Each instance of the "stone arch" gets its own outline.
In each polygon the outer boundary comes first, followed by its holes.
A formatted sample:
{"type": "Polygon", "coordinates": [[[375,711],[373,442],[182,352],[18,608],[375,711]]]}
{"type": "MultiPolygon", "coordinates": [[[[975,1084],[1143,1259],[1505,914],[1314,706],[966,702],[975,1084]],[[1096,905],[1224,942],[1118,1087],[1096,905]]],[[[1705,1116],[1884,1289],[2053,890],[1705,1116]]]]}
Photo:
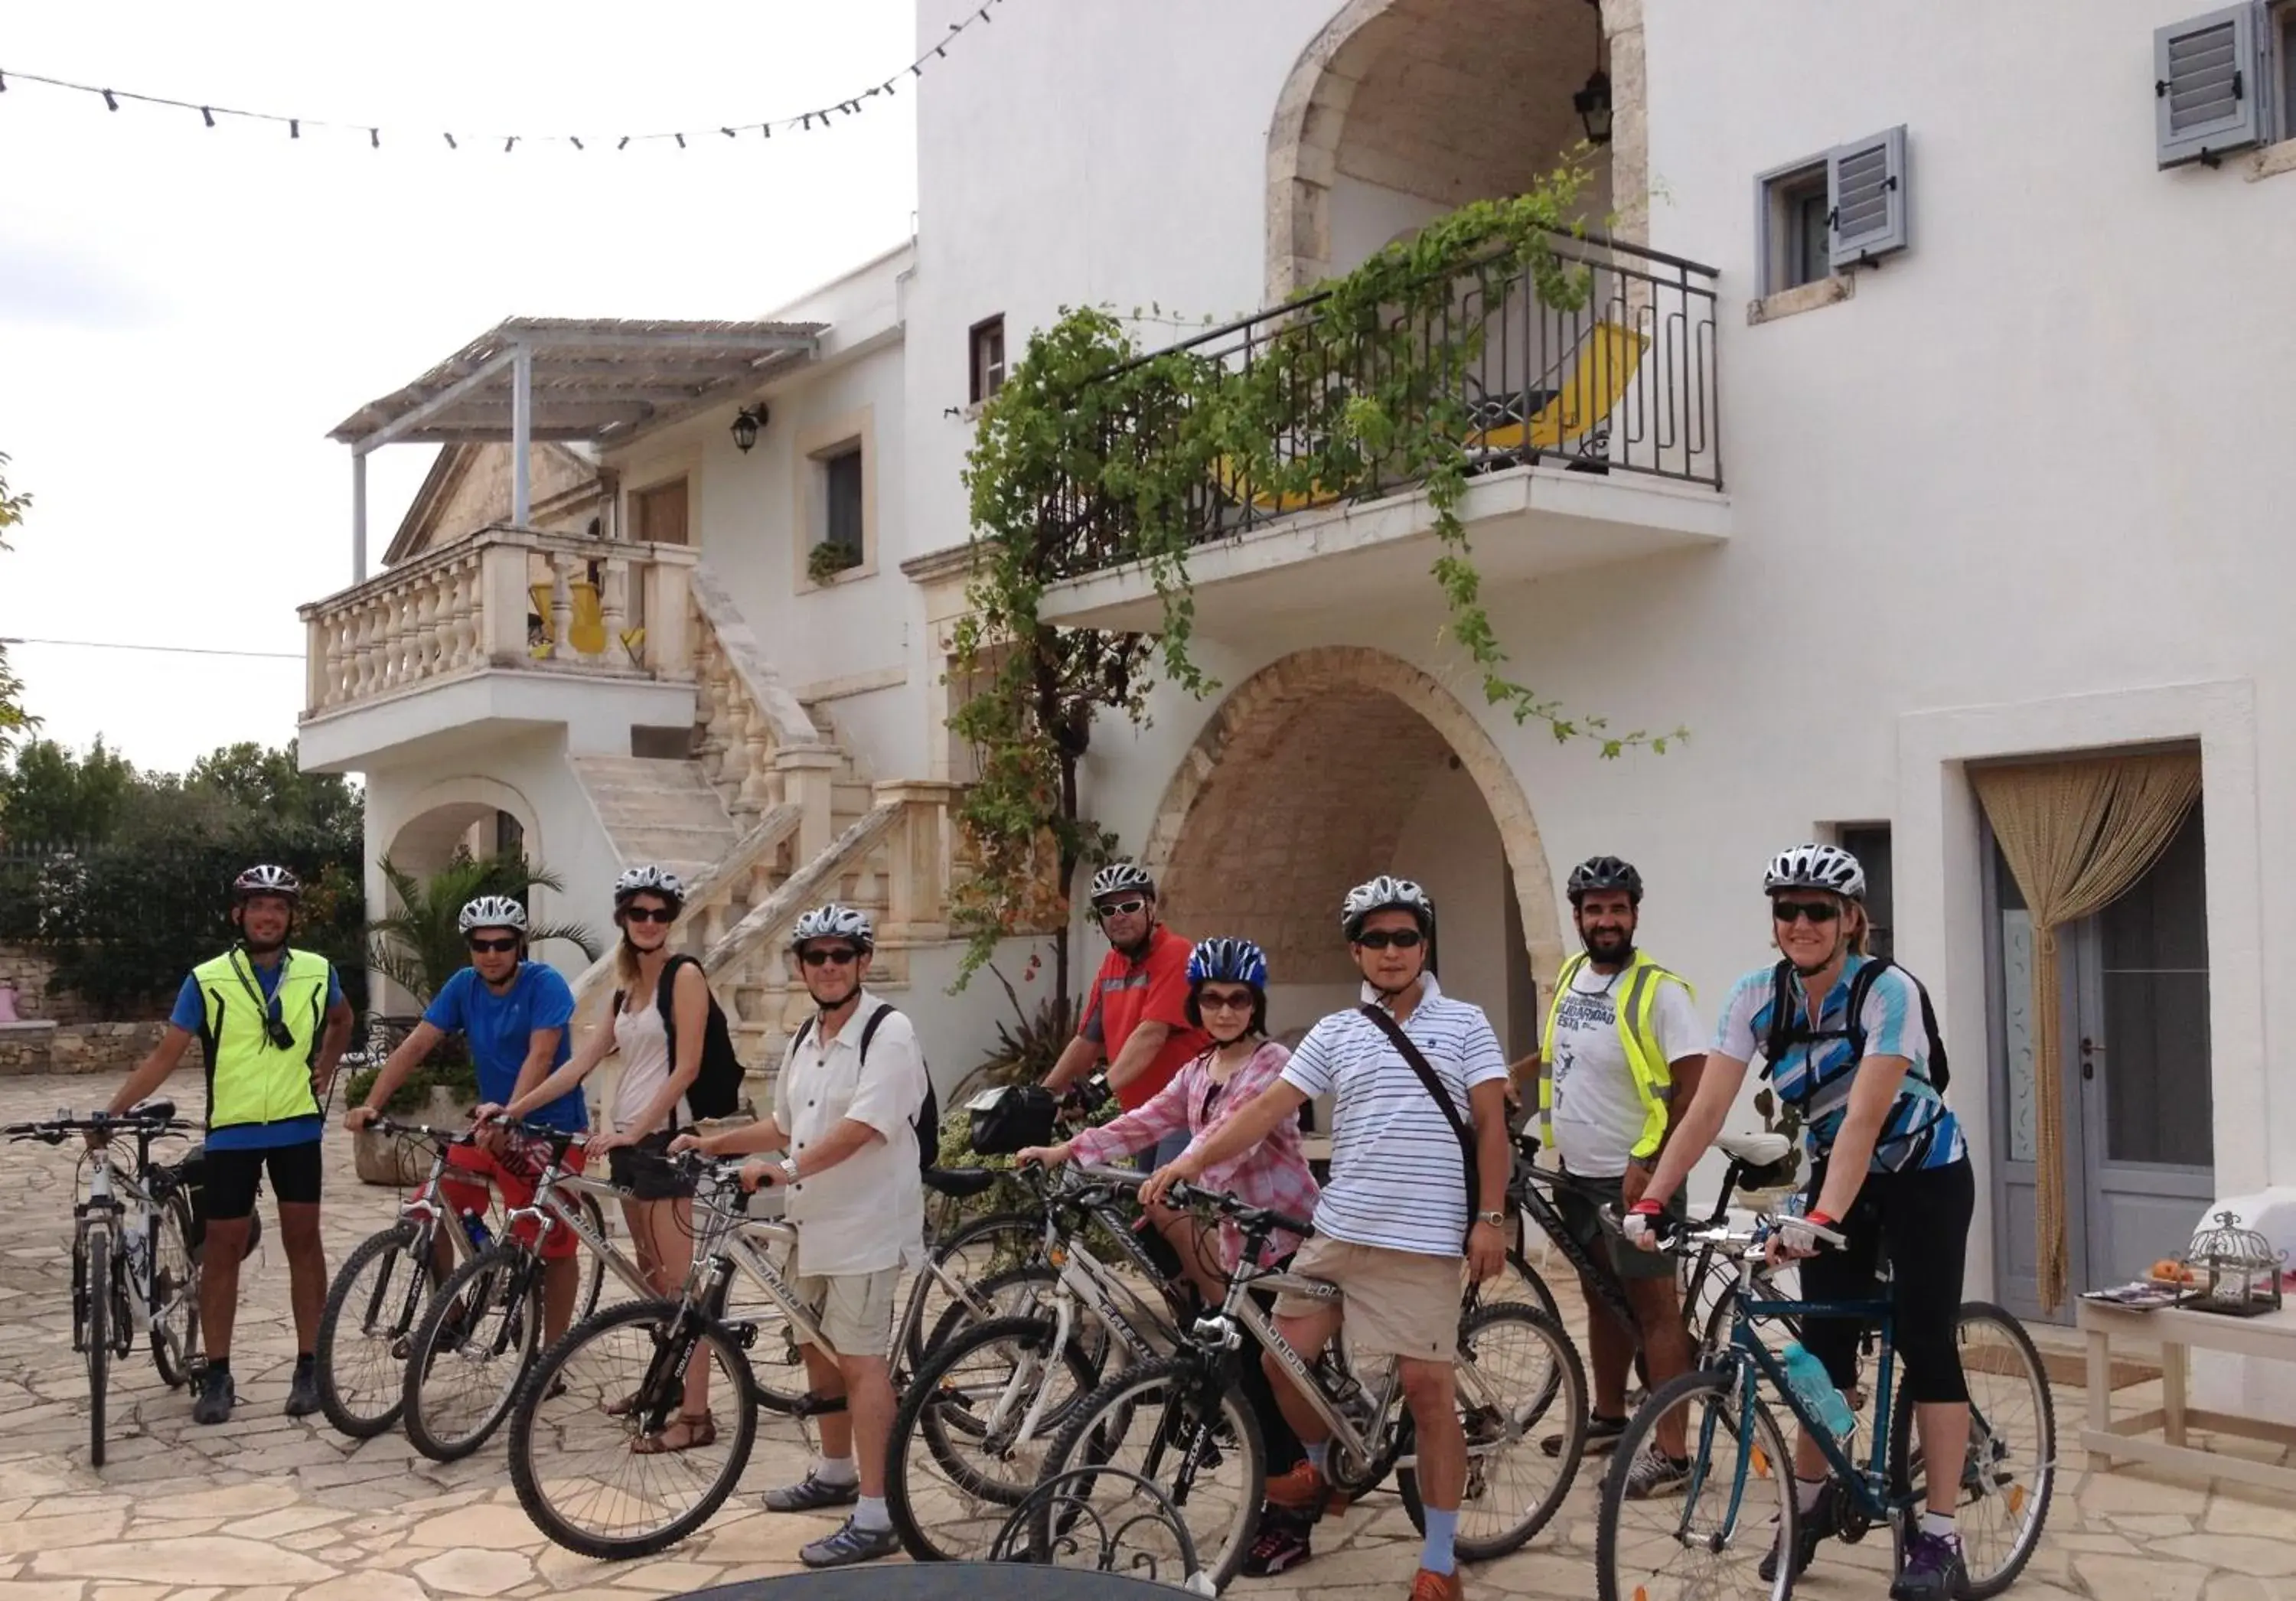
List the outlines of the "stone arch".
{"type": "Polygon", "coordinates": [[[420,851],[424,872],[443,865],[455,842],[472,825],[503,812],[517,819],[523,834],[528,859],[548,863],[537,809],[519,789],[495,779],[473,775],[453,777],[430,784],[408,799],[382,833],[378,857],[389,851],[397,859],[404,842],[420,851]]]}
{"type": "MultiPolygon", "coordinates": [[[[1581,135],[1568,99],[1593,66],[1593,31],[1586,21],[1585,0],[1347,0],[1296,60],[1279,95],[1268,137],[1267,301],[1274,305],[1351,262],[1335,259],[1332,199],[1334,185],[1352,165],[1395,187],[1451,203],[1520,190],[1532,175],[1548,169],[1581,135]],[[1464,107],[1516,120],[1513,138],[1477,141],[1464,107]],[[1516,54],[1492,48],[1496,39],[1513,42],[1516,54]]],[[[1616,237],[1634,242],[1647,237],[1649,179],[1642,0],[1599,0],[1605,67],[1611,81],[1614,112],[1612,140],[1603,151],[1616,237]]]]}
{"type": "Polygon", "coordinates": [[[1521,916],[1523,949],[1532,975],[1552,974],[1562,958],[1562,933],[1544,845],[1530,805],[1504,754],[1464,706],[1431,676],[1401,659],[1369,647],[1323,646],[1295,653],[1261,669],[1227,695],[1182,759],[1166,789],[1142,853],[1177,919],[1212,914],[1210,881],[1247,886],[1252,906],[1202,932],[1249,933],[1267,946],[1280,972],[1322,981],[1346,976],[1345,954],[1336,937],[1337,902],[1347,884],[1374,873],[1406,867],[1411,845],[1398,837],[1414,799],[1447,761],[1465,774],[1489,814],[1521,916]],[[1334,767],[1353,758],[1342,782],[1331,782],[1334,767]]]}

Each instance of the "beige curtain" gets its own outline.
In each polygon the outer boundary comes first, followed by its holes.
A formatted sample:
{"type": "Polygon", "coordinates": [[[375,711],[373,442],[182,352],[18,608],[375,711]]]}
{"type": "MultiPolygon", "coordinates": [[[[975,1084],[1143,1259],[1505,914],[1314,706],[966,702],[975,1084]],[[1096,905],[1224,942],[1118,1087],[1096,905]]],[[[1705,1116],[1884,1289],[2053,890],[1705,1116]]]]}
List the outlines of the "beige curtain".
{"type": "Polygon", "coordinates": [[[1972,778],[2001,849],[2029,909],[2036,937],[2032,1005],[2038,1166],[2037,1210],[2040,1300],[2051,1310],[2062,1302],[2068,1285],[2058,929],[2094,915],[2131,889],[2169,844],[2201,790],[2200,758],[2195,751],[1972,769],[1972,778]]]}

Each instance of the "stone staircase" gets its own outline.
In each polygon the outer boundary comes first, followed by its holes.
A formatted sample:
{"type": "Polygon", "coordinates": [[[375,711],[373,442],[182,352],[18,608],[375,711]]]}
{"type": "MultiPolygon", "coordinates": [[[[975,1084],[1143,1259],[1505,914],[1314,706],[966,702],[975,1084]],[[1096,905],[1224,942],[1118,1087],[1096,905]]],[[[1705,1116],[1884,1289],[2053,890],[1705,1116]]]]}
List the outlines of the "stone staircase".
{"type": "Polygon", "coordinates": [[[593,755],[570,757],[570,763],[624,866],[651,863],[668,868],[690,883],[726,858],[740,840],[740,832],[700,761],[593,755]]]}

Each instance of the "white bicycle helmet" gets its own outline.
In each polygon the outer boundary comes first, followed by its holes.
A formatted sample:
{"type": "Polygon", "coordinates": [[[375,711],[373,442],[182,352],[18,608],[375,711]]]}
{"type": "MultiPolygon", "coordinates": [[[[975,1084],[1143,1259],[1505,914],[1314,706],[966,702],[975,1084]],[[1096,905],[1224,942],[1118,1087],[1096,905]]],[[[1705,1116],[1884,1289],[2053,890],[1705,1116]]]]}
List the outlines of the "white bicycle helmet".
{"type": "Polygon", "coordinates": [[[814,940],[832,938],[845,939],[864,953],[873,951],[873,927],[868,916],[858,909],[833,902],[807,911],[798,918],[791,932],[790,947],[797,951],[814,940]]]}
{"type": "Polygon", "coordinates": [[[1851,853],[1835,845],[1814,843],[1796,847],[1779,853],[1770,863],[1763,883],[1766,893],[1782,890],[1808,889],[1820,890],[1862,900],[1867,886],[1862,866],[1851,853]]]}
{"type": "Polygon", "coordinates": [[[272,895],[299,901],[301,891],[299,881],[291,870],[283,866],[268,864],[260,864],[247,868],[234,880],[233,891],[235,899],[242,899],[254,895],[272,895]]]}
{"type": "Polygon", "coordinates": [[[458,929],[465,936],[480,928],[508,928],[523,936],[529,931],[526,908],[516,899],[502,895],[486,895],[474,899],[464,905],[458,916],[458,929]]]}
{"type": "Polygon", "coordinates": [[[616,881],[612,895],[618,908],[640,891],[654,893],[671,902],[674,907],[682,908],[686,898],[686,888],[676,874],[657,866],[644,864],[626,869],[616,881]]]}
{"type": "Polygon", "coordinates": [[[1095,873],[1090,885],[1089,899],[1095,903],[1106,897],[1136,890],[1152,899],[1156,894],[1156,885],[1152,876],[1144,869],[1129,861],[1110,863],[1095,873]]]}
{"type": "Polygon", "coordinates": [[[1382,874],[1349,891],[1342,907],[1342,930],[1350,943],[1357,938],[1370,915],[1382,910],[1406,910],[1413,914],[1423,935],[1431,934],[1436,916],[1431,899],[1414,881],[1382,874]]]}

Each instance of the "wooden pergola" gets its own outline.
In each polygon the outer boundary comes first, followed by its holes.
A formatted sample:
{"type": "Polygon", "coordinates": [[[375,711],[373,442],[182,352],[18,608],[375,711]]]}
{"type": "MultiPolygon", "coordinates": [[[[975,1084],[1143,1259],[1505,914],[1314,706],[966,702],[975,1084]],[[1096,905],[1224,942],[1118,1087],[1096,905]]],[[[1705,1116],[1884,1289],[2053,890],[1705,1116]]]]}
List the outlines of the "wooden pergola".
{"type": "Polygon", "coordinates": [[[749,394],[771,378],[815,357],[825,324],[808,323],[513,318],[506,320],[403,388],[359,408],[329,433],[352,450],[354,583],[365,580],[366,565],[366,455],[388,443],[510,443],[513,464],[512,521],[524,528],[530,514],[529,453],[537,440],[614,447],[701,409],[749,394]]]}

